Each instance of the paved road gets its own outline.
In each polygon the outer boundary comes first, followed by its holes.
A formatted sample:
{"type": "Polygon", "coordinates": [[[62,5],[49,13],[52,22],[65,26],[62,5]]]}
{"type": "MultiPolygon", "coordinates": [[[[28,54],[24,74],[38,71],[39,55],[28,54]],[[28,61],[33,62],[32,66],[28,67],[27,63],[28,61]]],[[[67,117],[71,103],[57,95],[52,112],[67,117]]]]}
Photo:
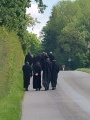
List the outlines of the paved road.
{"type": "MultiPolygon", "coordinates": [[[[41,91],[37,91],[33,90],[31,86],[30,87],[28,92],[25,92],[24,101],[23,99],[22,108],[22,116],[21,120],[90,120],[90,74],[84,73],[85,72],[75,71],[62,71],[61,73],[60,71],[58,78],[58,82],[57,89],[55,90],[51,90],[51,86],[49,91],[44,91],[44,89],[43,87],[41,91]]],[[[32,82],[31,83],[32,85],[32,82]]]]}

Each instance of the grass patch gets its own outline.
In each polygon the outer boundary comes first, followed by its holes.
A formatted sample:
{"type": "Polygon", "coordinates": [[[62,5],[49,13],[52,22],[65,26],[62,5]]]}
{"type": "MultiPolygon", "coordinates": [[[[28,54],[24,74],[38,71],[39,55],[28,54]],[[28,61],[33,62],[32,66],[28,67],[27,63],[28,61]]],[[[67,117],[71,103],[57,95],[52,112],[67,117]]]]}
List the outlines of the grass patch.
{"type": "Polygon", "coordinates": [[[14,32],[10,32],[10,33],[3,27],[1,28],[0,29],[0,120],[20,120],[21,118],[21,104],[23,97],[24,94],[23,89],[23,81],[22,66],[24,62],[24,57],[20,42],[18,38],[14,32]]]}
{"type": "Polygon", "coordinates": [[[85,72],[90,73],[90,68],[79,68],[76,70],[85,72]]]}

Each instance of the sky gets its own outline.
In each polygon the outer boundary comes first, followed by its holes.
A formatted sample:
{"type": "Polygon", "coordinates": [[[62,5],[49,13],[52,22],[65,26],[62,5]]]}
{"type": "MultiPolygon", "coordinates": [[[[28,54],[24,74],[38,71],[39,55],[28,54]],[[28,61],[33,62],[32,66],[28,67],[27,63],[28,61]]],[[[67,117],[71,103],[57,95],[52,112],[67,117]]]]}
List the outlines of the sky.
{"type": "Polygon", "coordinates": [[[29,14],[29,12],[34,19],[37,18],[37,20],[41,23],[36,24],[33,28],[32,30],[32,27],[29,27],[27,28],[29,32],[35,33],[37,36],[38,38],[40,34],[40,32],[42,29],[46,24],[49,19],[49,17],[51,14],[51,13],[53,6],[54,6],[60,1],[62,0],[43,0],[43,3],[48,6],[44,12],[43,14],[38,13],[37,5],[34,1],[34,0],[31,2],[31,7],[26,9],[26,13],[29,14]]]}

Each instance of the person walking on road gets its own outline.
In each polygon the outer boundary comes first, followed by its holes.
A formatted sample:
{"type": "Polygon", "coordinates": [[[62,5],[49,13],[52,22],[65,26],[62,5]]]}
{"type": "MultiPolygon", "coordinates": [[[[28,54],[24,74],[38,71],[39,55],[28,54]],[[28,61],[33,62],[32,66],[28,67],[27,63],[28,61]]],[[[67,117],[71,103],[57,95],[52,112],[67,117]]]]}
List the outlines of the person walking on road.
{"type": "Polygon", "coordinates": [[[34,64],[33,67],[33,89],[36,89],[37,92],[39,90],[40,92],[41,86],[41,67],[40,62],[36,62],[35,66],[34,64]]]}
{"type": "Polygon", "coordinates": [[[51,72],[52,66],[51,62],[49,58],[47,58],[45,62],[45,64],[43,72],[43,82],[42,82],[45,89],[45,91],[49,89],[49,85],[51,78],[51,72]]]}
{"type": "Polygon", "coordinates": [[[55,58],[52,52],[51,51],[48,55],[50,59],[51,63],[54,58],[55,58]]]}
{"type": "Polygon", "coordinates": [[[33,62],[33,58],[30,53],[29,51],[25,57],[25,63],[28,62],[29,62],[30,66],[33,62]]]}
{"type": "Polygon", "coordinates": [[[52,67],[51,76],[51,80],[52,90],[56,89],[57,81],[57,79],[59,71],[59,65],[58,65],[56,60],[54,58],[52,61],[52,67]]]}
{"type": "Polygon", "coordinates": [[[32,72],[31,67],[29,63],[30,62],[26,62],[24,66],[23,64],[22,71],[23,69],[23,74],[24,86],[25,90],[28,91],[28,87],[30,84],[30,77],[32,76],[32,72]]]}

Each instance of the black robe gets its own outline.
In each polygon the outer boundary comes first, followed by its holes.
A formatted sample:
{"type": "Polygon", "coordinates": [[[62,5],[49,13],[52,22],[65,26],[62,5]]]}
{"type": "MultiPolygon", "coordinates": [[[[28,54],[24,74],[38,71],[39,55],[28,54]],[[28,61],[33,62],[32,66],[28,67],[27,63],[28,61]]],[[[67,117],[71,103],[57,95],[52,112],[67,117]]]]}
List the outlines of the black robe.
{"type": "Polygon", "coordinates": [[[33,59],[30,53],[28,53],[25,57],[25,63],[28,62],[29,62],[30,66],[33,62],[33,59]]]}
{"type": "Polygon", "coordinates": [[[41,89],[41,66],[39,62],[38,62],[34,65],[33,66],[33,88],[36,89],[38,88],[41,89]],[[37,76],[37,74],[38,74],[38,75],[37,76]]]}
{"type": "Polygon", "coordinates": [[[41,62],[42,70],[46,69],[45,68],[45,62],[48,57],[47,54],[42,54],[41,57],[41,62]]]}
{"type": "Polygon", "coordinates": [[[45,88],[50,86],[49,85],[51,78],[51,72],[52,66],[51,62],[49,58],[47,58],[45,62],[45,64],[43,72],[43,85],[45,88]]]}
{"type": "Polygon", "coordinates": [[[48,55],[50,59],[51,63],[53,59],[55,59],[54,55],[52,53],[48,53],[50,54],[48,55]]]}
{"type": "Polygon", "coordinates": [[[35,65],[38,61],[41,65],[41,55],[37,55],[33,57],[33,65],[35,65]]]}
{"type": "Polygon", "coordinates": [[[30,77],[32,74],[31,66],[27,63],[24,65],[23,64],[22,71],[23,69],[23,74],[24,84],[24,88],[28,88],[28,87],[30,84],[30,77]]]}
{"type": "Polygon", "coordinates": [[[57,79],[59,70],[59,66],[56,61],[57,60],[53,60],[52,62],[52,66],[51,79],[51,83],[52,87],[56,87],[57,83],[57,79]]]}

